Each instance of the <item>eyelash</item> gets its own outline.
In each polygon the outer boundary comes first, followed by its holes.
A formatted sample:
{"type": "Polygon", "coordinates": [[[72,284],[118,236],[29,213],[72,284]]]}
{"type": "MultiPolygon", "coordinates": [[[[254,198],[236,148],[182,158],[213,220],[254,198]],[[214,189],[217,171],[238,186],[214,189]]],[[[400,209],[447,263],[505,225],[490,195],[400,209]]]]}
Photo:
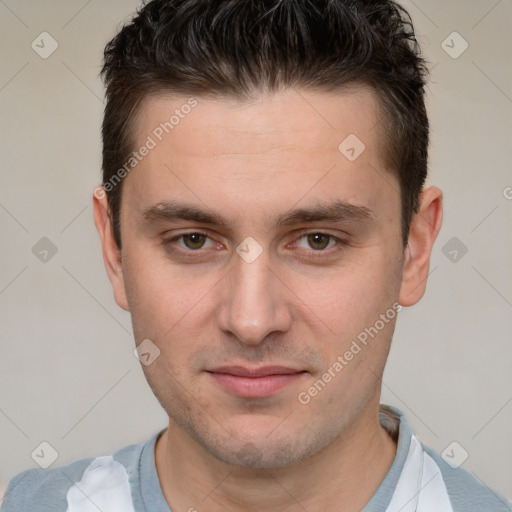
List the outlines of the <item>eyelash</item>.
{"type": "MultiPolygon", "coordinates": [[[[179,255],[195,258],[200,258],[206,256],[201,248],[196,250],[188,249],[187,250],[175,248],[174,243],[186,236],[196,234],[204,236],[211,239],[207,233],[203,231],[197,230],[179,234],[170,238],[166,238],[162,240],[162,244],[166,247],[167,250],[179,255]]],[[[316,234],[325,236],[329,238],[329,244],[333,239],[336,243],[335,246],[328,249],[313,250],[315,249],[305,250],[310,254],[307,256],[314,258],[321,258],[338,251],[349,245],[347,241],[332,234],[320,231],[308,231],[310,232],[303,233],[297,238],[295,243],[305,237],[316,234]]]]}

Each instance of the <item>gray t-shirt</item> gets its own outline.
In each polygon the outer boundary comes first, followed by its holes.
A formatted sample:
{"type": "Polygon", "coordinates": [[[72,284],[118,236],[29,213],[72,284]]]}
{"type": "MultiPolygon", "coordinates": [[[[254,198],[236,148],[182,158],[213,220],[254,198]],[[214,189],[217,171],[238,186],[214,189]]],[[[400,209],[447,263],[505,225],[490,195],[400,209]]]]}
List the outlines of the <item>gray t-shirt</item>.
{"type": "MultiPolygon", "coordinates": [[[[95,461],[106,461],[107,467],[114,465],[126,476],[124,495],[132,504],[131,510],[138,512],[172,512],[165,498],[157,475],[154,456],[155,442],[162,431],[154,435],[149,441],[124,447],[116,452],[110,457],[80,459],[66,466],[47,469],[28,469],[11,479],[7,488],[1,512],[62,512],[78,510],[95,510],[94,505],[86,504],[82,508],[69,505],[72,495],[79,497],[84,494],[83,487],[79,488],[75,484],[83,481],[84,474],[94,467],[95,461]]],[[[469,473],[461,467],[454,468],[449,464],[435,451],[423,443],[416,446],[422,446],[432,465],[436,467],[441,485],[454,512],[512,512],[512,504],[497,492],[481,484],[469,473]]],[[[398,512],[406,507],[397,507],[396,511],[391,509],[396,501],[396,489],[410,465],[411,446],[411,437],[417,439],[412,433],[405,415],[395,407],[384,406],[388,412],[388,417],[396,422],[381,422],[393,438],[397,438],[397,451],[392,465],[377,490],[361,512],[398,512]]],[[[101,508],[102,512],[127,512],[126,508],[122,511],[115,507],[109,509],[101,508]]],[[[116,481],[112,469],[112,474],[107,475],[110,483],[116,481]]],[[[207,510],[198,503],[196,509],[207,510]]],[[[103,478],[103,485],[108,487],[103,478]]],[[[423,489],[419,489],[420,496],[423,489]]]]}

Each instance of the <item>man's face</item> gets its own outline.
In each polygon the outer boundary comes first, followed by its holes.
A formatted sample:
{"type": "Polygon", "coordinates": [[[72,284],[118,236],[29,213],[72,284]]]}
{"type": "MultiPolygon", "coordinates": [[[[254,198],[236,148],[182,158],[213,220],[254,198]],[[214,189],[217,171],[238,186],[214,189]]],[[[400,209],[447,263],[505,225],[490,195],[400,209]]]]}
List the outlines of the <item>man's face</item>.
{"type": "Polygon", "coordinates": [[[318,452],[343,432],[370,406],[379,402],[381,378],[396,319],[389,311],[399,297],[404,253],[400,230],[400,200],[398,180],[385,168],[381,147],[376,94],[364,88],[349,92],[325,93],[288,90],[249,101],[197,98],[197,104],[168,133],[155,130],[187,102],[188,97],[162,96],[148,98],[136,125],[136,149],[152,138],[156,145],[126,178],[123,185],[121,215],[123,290],[116,292],[119,304],[130,310],[137,344],[148,338],[160,349],[160,356],[143,370],[154,392],[171,419],[214,456],[227,462],[248,466],[281,467],[318,452]],[[337,218],[308,216],[305,212],[338,204],[337,218]],[[216,220],[190,216],[198,209],[216,220]]]}

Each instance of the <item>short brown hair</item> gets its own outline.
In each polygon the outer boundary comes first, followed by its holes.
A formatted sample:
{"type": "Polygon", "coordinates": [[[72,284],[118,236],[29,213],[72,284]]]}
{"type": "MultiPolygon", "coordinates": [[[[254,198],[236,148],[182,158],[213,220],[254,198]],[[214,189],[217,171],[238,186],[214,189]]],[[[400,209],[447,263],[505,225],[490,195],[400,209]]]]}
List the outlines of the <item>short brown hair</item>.
{"type": "MultiPolygon", "coordinates": [[[[126,163],[134,149],[133,122],[144,99],[156,92],[174,92],[198,96],[209,95],[249,98],[255,91],[273,91],[289,86],[321,91],[332,91],[349,84],[367,84],[376,91],[382,111],[382,131],[386,163],[397,175],[400,183],[402,239],[407,244],[411,216],[419,207],[419,199],[427,174],[429,124],[424,101],[425,78],[428,72],[414,33],[412,22],[406,10],[391,0],[152,0],[139,10],[106,46],[102,74],[106,87],[106,104],[102,129],[103,143],[103,184],[108,183],[126,163]]],[[[120,214],[122,181],[106,190],[116,242],[121,249],[120,214]]]]}

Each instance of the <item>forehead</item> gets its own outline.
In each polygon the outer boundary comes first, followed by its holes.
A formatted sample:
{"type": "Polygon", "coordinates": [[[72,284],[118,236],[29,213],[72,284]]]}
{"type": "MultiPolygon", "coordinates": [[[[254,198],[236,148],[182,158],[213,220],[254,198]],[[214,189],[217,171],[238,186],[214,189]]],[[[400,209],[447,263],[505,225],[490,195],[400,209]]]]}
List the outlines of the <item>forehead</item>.
{"type": "Polygon", "coordinates": [[[151,134],[162,143],[179,145],[181,151],[198,156],[209,156],[213,152],[235,154],[237,149],[240,154],[260,154],[266,150],[293,149],[300,142],[301,148],[313,150],[336,149],[341,141],[350,134],[357,134],[371,150],[380,143],[378,135],[381,128],[378,97],[375,91],[367,86],[353,84],[337,91],[329,92],[310,91],[292,88],[272,93],[260,93],[252,98],[242,100],[229,97],[196,97],[179,94],[154,94],[145,98],[134,123],[134,132],[139,143],[151,134]],[[200,137],[205,137],[202,144],[197,143],[200,137]]]}
{"type": "Polygon", "coordinates": [[[376,93],[367,86],[327,93],[290,89],[276,93],[263,94],[250,100],[163,94],[147,97],[134,124],[136,150],[151,140],[152,148],[128,177],[124,194],[130,195],[130,200],[140,212],[157,203],[176,199],[203,206],[213,204],[219,209],[242,211],[274,211],[308,200],[348,199],[374,210],[376,203],[390,195],[397,196],[398,187],[391,174],[385,171],[380,144],[379,104],[376,93]]]}

